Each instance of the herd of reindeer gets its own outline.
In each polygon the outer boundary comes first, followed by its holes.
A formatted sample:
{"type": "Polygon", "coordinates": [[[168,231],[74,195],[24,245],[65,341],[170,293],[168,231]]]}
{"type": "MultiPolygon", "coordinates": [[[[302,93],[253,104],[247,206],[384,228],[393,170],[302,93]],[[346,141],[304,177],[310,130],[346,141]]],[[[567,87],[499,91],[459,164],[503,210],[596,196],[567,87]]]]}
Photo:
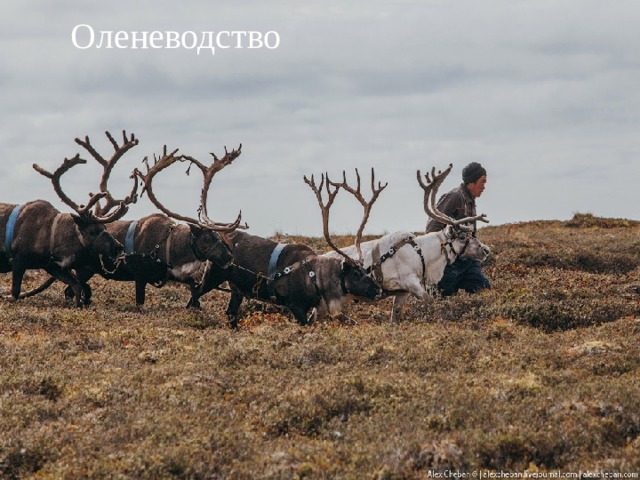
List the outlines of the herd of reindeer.
{"type": "Polygon", "coordinates": [[[356,168],[356,186],[349,185],[344,171],[340,182],[332,181],[326,173],[317,182],[313,175],[303,179],[316,195],[322,216],[324,238],[332,251],[321,255],[305,244],[281,243],[247,233],[240,214],[232,224],[212,221],[207,210],[207,198],[214,176],[240,156],[242,145],[219,158],[213,153],[211,165],[163,147],[163,154],[142,160],[146,171],[135,168],[131,175],[133,185],[129,195],[123,199],[114,198],[108,188],[108,181],[117,162],[140,141],[123,131],[122,145],[106,132],[114,151],[108,160],[91,145],[89,138],[75,140],[103,169],[98,193],[91,193],[85,205],[75,203],[62,189],[61,177],[75,166],[88,163],[77,153],[51,173],[34,163],[34,170],[51,180],[56,195],[76,213],[62,213],[45,200],[35,200],[20,205],[0,203],[0,273],[12,272],[11,296],[16,299],[38,294],[57,280],[66,284],[65,297],[79,307],[91,304],[92,291],[87,281],[96,273],[109,280],[135,282],[135,299],[138,306],[144,305],[146,284],[161,288],[168,281],[188,284],[191,295],[187,307],[200,308],[200,297],[214,289],[230,291],[230,298],[226,312],[231,328],[237,328],[239,307],[245,297],[286,307],[302,326],[329,316],[341,315],[344,299],[354,297],[373,301],[393,295],[391,321],[397,320],[408,297],[412,295],[427,303],[434,299],[428,288],[442,278],[445,267],[461,254],[484,261],[490,250],[476,238],[472,225],[476,221],[487,221],[484,214],[455,220],[436,209],[436,192],[453,167],[423,175],[417,170],[417,179],[424,192],[424,210],[429,217],[446,225],[442,231],[421,235],[402,230],[362,243],[362,235],[373,205],[387,185],[375,181],[375,171],[371,169],[371,196],[368,201],[361,191],[361,178],[356,168]],[[199,169],[203,177],[200,204],[192,217],[174,213],[160,202],[153,189],[154,177],[177,162],[186,163],[199,169]],[[337,248],[329,233],[329,211],[340,190],[350,193],[363,206],[363,216],[352,247],[337,248]],[[144,192],[159,212],[137,220],[120,220],[144,192]],[[21,293],[24,274],[29,269],[43,269],[51,276],[43,285],[29,292],[21,293]]]}

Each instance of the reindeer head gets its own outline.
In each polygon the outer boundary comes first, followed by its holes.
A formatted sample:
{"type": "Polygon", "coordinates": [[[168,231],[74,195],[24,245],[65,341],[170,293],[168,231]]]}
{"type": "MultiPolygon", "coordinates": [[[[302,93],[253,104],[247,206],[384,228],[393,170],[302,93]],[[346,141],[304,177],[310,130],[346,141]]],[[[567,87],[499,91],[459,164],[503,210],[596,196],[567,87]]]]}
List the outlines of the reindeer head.
{"type": "Polygon", "coordinates": [[[378,298],[382,292],[381,286],[377,283],[362,265],[350,263],[346,261],[342,263],[342,271],[341,280],[344,292],[350,293],[356,296],[372,300],[378,298]]]}
{"type": "Polygon", "coordinates": [[[475,232],[448,224],[442,232],[446,240],[445,245],[449,246],[452,252],[455,256],[468,257],[476,259],[482,262],[490,255],[490,249],[476,238],[475,232]]]}
{"type": "Polygon", "coordinates": [[[202,261],[209,259],[222,268],[227,268],[233,263],[233,256],[227,243],[222,235],[212,230],[193,224],[189,224],[191,235],[191,246],[196,258],[202,261]]]}
{"type": "Polygon", "coordinates": [[[124,246],[109,233],[103,223],[96,223],[93,218],[86,218],[86,216],[71,214],[74,221],[80,242],[92,255],[103,255],[113,262],[119,257],[124,254],[124,246]]]}

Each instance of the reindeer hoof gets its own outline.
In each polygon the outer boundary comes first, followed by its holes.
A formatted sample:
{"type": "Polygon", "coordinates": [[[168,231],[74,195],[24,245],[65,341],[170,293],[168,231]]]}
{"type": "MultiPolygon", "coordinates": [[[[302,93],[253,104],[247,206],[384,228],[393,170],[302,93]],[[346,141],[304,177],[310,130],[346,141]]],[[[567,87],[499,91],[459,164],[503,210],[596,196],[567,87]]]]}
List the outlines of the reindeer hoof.
{"type": "Polygon", "coordinates": [[[233,330],[238,330],[238,320],[237,316],[234,316],[228,315],[229,327],[233,330]]]}
{"type": "Polygon", "coordinates": [[[201,305],[199,301],[197,300],[189,300],[189,301],[186,306],[186,308],[188,308],[201,309],[201,305]]]}

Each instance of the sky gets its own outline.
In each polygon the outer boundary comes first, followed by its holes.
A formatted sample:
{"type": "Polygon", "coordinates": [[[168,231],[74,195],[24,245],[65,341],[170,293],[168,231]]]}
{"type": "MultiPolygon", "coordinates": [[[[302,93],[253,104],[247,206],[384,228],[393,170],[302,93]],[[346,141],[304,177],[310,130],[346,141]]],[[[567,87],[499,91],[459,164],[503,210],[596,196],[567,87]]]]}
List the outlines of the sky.
{"type": "MultiPolygon", "coordinates": [[[[633,0],[533,0],[311,1],[203,0],[123,2],[8,0],[0,8],[0,201],[13,204],[43,198],[66,212],[47,179],[31,169],[33,162],[51,170],[79,152],[90,162],[67,173],[62,184],[78,204],[86,201],[88,193],[97,191],[100,172],[96,163],[73,139],[88,136],[97,150],[108,157],[113,150],[104,133],[109,130],[120,141],[123,129],[141,142],[121,159],[110,178],[110,190],[122,197],[131,189],[130,172],[166,146],[206,162],[242,144],[242,155],[215,176],[209,195],[208,216],[220,222],[232,222],[240,209],[253,234],[322,235],[320,208],[302,176],[326,172],[338,179],[344,170],[353,184],[357,167],[363,178],[363,193],[367,196],[370,169],[375,167],[376,181],[389,182],[373,208],[365,233],[423,230],[427,220],[415,171],[454,166],[440,193],[460,185],[462,168],[471,161],[480,162],[488,172],[486,190],[477,201],[479,213],[486,213],[492,225],[544,219],[568,220],[577,212],[606,217],[640,219],[637,195],[640,171],[640,3],[633,0]],[[278,32],[278,48],[230,48],[199,52],[186,48],[95,48],[77,48],[71,34],[78,25],[90,26],[99,37],[100,32],[197,32],[243,31],[278,32]]],[[[202,182],[193,168],[188,176],[184,165],[176,165],[158,174],[154,190],[165,205],[180,215],[196,216],[202,182]]],[[[330,230],[334,233],[354,233],[361,220],[361,206],[341,192],[331,212],[330,230]]],[[[140,218],[157,210],[144,195],[125,217],[140,218]]],[[[76,43],[88,46],[87,26],[76,43]]]]}

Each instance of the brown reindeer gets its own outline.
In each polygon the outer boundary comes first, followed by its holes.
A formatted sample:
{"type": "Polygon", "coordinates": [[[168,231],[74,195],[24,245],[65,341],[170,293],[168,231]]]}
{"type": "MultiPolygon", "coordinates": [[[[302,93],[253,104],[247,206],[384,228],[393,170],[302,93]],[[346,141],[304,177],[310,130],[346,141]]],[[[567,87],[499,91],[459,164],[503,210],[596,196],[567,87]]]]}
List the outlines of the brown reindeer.
{"type": "Polygon", "coordinates": [[[212,165],[207,166],[191,157],[176,154],[178,150],[168,153],[165,145],[162,156],[155,157],[152,167],[145,158],[147,169],[145,174],[136,168],[134,173],[144,184],[143,192],[163,214],[153,214],[136,221],[123,221],[114,223],[109,229],[110,233],[125,245],[125,260],[111,270],[99,268],[96,262],[78,272],[79,279],[85,283],[96,272],[107,278],[124,281],[136,281],[136,304],[144,305],[146,284],[161,286],[168,280],[188,284],[193,294],[204,273],[205,262],[209,261],[221,269],[228,268],[233,258],[223,234],[241,227],[241,212],[233,223],[219,223],[210,219],[207,208],[207,200],[212,181],[216,173],[232,163],[241,153],[241,146],[229,152],[225,149],[225,155],[219,159],[214,153],[212,165]],[[203,181],[198,218],[177,214],[165,207],[158,199],[153,189],[152,180],[160,172],[179,161],[195,165],[203,173],[203,181]]]}
{"type": "MultiPolygon", "coordinates": [[[[84,305],[83,287],[72,272],[97,256],[114,261],[123,252],[123,246],[107,232],[105,225],[118,219],[127,213],[129,203],[134,203],[137,197],[137,179],[130,194],[123,200],[115,200],[106,188],[95,194],[91,194],[87,205],[78,205],[65,194],[60,183],[61,177],[76,165],[88,163],[78,153],[71,159],[65,158],[61,166],[52,173],[35,164],[34,169],[51,180],[54,190],[63,202],[74,210],[76,214],[62,213],[44,200],[31,201],[22,205],[0,204],[0,237],[5,240],[0,248],[0,272],[12,272],[11,294],[14,299],[20,298],[21,287],[24,274],[28,269],[44,269],[53,277],[66,283],[74,290],[77,307],[84,305]]],[[[110,161],[105,161],[101,184],[106,184],[114,164],[130,149],[139,143],[133,134],[129,138],[123,131],[123,144],[119,145],[110,134],[105,132],[115,151],[110,161]]],[[[86,148],[92,155],[97,154],[86,136],[85,141],[75,139],[76,143],[86,148]]]]}
{"type": "MultiPolygon", "coordinates": [[[[329,234],[329,210],[338,192],[342,188],[360,196],[360,181],[359,174],[357,191],[350,188],[345,180],[341,183],[333,183],[323,173],[319,188],[313,178],[304,180],[315,191],[322,213],[324,236],[330,247],[341,254],[342,259],[322,257],[309,247],[302,244],[279,244],[271,240],[241,232],[233,232],[230,236],[234,261],[230,268],[223,270],[209,264],[204,280],[190,303],[195,303],[199,297],[227,281],[231,287],[231,297],[226,311],[231,328],[237,328],[238,310],[244,298],[252,298],[286,307],[290,310],[300,325],[310,324],[326,316],[342,313],[342,300],[349,294],[373,300],[381,294],[380,288],[361,266],[362,258],[355,260],[336,247],[329,234]],[[325,205],[322,196],[325,188],[329,198],[325,205]]],[[[376,188],[372,177],[373,197],[369,204],[356,235],[355,245],[360,244],[364,228],[372,205],[386,185],[376,188]]]]}

